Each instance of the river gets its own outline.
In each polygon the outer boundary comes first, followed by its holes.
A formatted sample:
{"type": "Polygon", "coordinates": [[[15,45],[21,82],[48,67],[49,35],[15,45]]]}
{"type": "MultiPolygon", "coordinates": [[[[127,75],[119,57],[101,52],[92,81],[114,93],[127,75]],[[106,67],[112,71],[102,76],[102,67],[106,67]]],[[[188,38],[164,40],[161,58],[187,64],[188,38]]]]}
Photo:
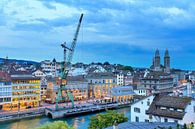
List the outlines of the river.
{"type": "MultiPolygon", "coordinates": [[[[48,118],[44,116],[42,117],[32,118],[17,120],[19,121],[4,122],[0,123],[0,129],[33,129],[48,122],[52,122],[57,120],[53,120],[50,118],[48,118]]],[[[78,129],[87,129],[90,121],[90,117],[96,115],[97,113],[93,114],[90,114],[79,116],[70,117],[66,118],[60,119],[61,121],[65,121],[69,124],[72,125],[78,129]]],[[[128,108],[122,108],[117,110],[118,112],[126,114],[124,115],[129,118],[130,121],[130,115],[131,115],[130,111],[130,107],[126,107],[128,108]]]]}

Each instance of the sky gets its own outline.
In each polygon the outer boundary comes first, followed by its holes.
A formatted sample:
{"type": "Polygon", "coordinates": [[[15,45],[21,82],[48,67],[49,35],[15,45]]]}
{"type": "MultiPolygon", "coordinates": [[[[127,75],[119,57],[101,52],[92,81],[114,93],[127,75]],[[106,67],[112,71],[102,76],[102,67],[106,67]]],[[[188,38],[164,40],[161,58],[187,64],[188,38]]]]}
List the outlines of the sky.
{"type": "Polygon", "coordinates": [[[195,70],[195,0],[166,0],[27,0],[0,0],[0,57],[6,57],[18,59],[25,59],[39,61],[56,58],[57,62],[63,60],[63,50],[60,45],[61,43],[66,42],[70,45],[74,36],[78,22],[81,13],[84,13],[84,15],[73,60],[75,62],[91,63],[92,62],[103,62],[108,61],[111,63],[117,63],[138,67],[150,67],[156,49],[160,49],[161,59],[161,63],[163,64],[164,53],[166,49],[168,49],[171,57],[171,67],[173,68],[188,69],[195,70]]]}

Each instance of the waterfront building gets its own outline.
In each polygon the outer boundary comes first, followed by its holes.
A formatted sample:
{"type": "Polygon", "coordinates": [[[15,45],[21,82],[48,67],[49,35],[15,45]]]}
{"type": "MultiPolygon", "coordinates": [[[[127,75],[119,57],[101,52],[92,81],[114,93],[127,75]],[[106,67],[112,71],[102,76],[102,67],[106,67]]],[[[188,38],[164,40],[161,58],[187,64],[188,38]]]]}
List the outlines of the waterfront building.
{"type": "Polygon", "coordinates": [[[131,121],[134,122],[175,122],[183,125],[184,123],[189,124],[192,122],[194,123],[195,121],[195,100],[191,99],[193,98],[185,97],[179,97],[175,96],[163,95],[158,94],[156,95],[152,95],[145,98],[131,105],[131,121]]]}
{"type": "Polygon", "coordinates": [[[116,77],[113,73],[109,73],[107,72],[105,73],[94,73],[88,74],[86,79],[88,80],[88,97],[90,98],[94,98],[98,99],[103,98],[110,95],[111,91],[112,88],[117,86],[116,77]]]}
{"type": "Polygon", "coordinates": [[[12,92],[12,88],[10,76],[5,72],[0,71],[0,110],[10,110],[9,104],[10,106],[11,104],[12,92]]]}
{"type": "Polygon", "coordinates": [[[119,87],[115,87],[111,89],[111,96],[110,96],[112,99],[112,101],[120,102],[131,101],[133,99],[133,95],[135,95],[134,90],[133,92],[133,87],[131,86],[117,86],[119,87]]]}
{"type": "Polygon", "coordinates": [[[11,75],[12,85],[12,105],[11,105],[13,110],[16,109],[22,109],[32,107],[36,107],[40,106],[41,97],[40,88],[41,88],[40,83],[40,78],[36,77],[34,77],[31,75],[11,75]]]}
{"type": "Polygon", "coordinates": [[[72,96],[73,94],[75,100],[86,100],[88,97],[88,81],[83,77],[85,76],[81,76],[81,75],[79,76],[68,76],[67,81],[66,90],[67,90],[72,93],[72,96]]]}

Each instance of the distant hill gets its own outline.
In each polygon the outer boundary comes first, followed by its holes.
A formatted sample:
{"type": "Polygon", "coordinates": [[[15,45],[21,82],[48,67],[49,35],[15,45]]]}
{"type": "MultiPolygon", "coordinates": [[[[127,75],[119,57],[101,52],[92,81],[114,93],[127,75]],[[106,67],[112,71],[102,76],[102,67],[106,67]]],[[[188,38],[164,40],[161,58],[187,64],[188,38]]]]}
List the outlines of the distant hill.
{"type": "MultiPolygon", "coordinates": [[[[33,61],[25,60],[9,59],[8,58],[9,62],[10,63],[14,63],[14,62],[18,64],[34,64],[32,65],[40,64],[40,62],[33,61]]],[[[0,58],[0,63],[3,63],[5,59],[6,58],[0,58]]]]}

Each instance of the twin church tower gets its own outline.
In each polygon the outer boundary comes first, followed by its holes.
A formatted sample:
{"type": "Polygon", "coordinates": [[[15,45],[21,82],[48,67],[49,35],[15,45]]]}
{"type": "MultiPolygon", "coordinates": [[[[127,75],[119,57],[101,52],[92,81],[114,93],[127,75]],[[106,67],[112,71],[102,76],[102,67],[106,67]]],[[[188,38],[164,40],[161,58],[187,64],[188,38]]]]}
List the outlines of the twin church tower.
{"type": "Polygon", "coordinates": [[[161,65],[160,60],[160,53],[158,49],[157,49],[155,53],[155,55],[153,59],[153,63],[151,67],[152,70],[155,71],[163,71],[167,73],[171,72],[170,71],[170,58],[168,49],[166,49],[164,56],[164,65],[161,65]]]}

